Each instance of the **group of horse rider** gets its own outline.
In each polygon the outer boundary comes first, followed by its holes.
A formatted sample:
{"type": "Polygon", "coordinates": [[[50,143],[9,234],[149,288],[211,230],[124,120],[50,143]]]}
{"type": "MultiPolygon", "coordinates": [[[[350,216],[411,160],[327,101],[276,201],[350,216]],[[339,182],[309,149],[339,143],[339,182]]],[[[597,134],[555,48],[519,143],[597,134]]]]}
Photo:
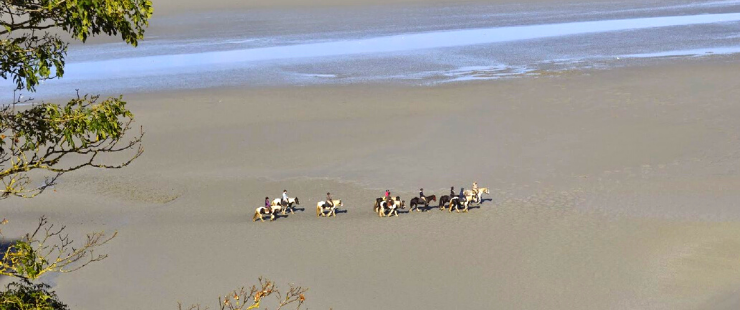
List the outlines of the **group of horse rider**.
{"type": "MultiPolygon", "coordinates": [[[[455,194],[454,185],[450,189],[450,195],[449,195],[451,200],[459,199],[459,201],[465,201],[464,188],[460,188],[459,194],[455,194]]],[[[426,196],[424,194],[424,189],[420,187],[419,193],[419,197],[423,202],[427,202],[426,196]]],[[[473,182],[472,189],[474,195],[478,195],[478,186],[477,182],[473,182]]],[[[384,201],[390,199],[391,195],[390,191],[386,189],[383,199],[384,201]]]]}
{"type": "MultiPolygon", "coordinates": [[[[459,194],[455,194],[454,185],[450,189],[450,200],[458,199],[461,201],[465,200],[464,188],[460,188],[459,194]]],[[[281,198],[281,204],[286,205],[289,201],[287,190],[283,190],[281,198]]],[[[333,207],[333,199],[330,192],[327,192],[325,201],[328,207],[333,207]]],[[[419,197],[422,201],[427,202],[424,192],[423,188],[420,188],[419,193],[419,197]]],[[[391,194],[389,190],[386,190],[382,200],[385,201],[391,199],[391,194]]],[[[478,193],[478,186],[477,182],[473,182],[472,189],[473,193],[476,194],[478,193]]],[[[269,197],[265,197],[265,207],[270,207],[270,201],[269,197]]]]}

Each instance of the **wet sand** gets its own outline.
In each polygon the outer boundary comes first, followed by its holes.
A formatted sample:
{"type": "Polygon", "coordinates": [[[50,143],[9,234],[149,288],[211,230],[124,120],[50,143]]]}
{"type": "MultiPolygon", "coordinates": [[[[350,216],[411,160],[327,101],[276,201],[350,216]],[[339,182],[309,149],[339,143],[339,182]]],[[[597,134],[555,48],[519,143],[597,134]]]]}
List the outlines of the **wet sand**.
{"type": "Polygon", "coordinates": [[[229,290],[252,283],[261,275],[310,287],[308,306],[312,309],[408,309],[412,308],[511,309],[733,309],[739,306],[736,296],[740,286],[740,122],[738,59],[725,57],[646,67],[569,72],[532,78],[426,87],[367,85],[248,89],[212,89],[126,96],[145,131],[145,154],[129,168],[117,171],[86,171],[66,176],[54,191],[32,200],[14,201],[2,211],[12,222],[3,231],[10,236],[27,228],[41,213],[79,233],[100,229],[120,233],[105,250],[110,258],[74,273],[48,279],[62,299],[77,309],[175,309],[176,302],[208,304],[229,290]],[[387,189],[407,200],[422,186],[427,194],[445,195],[451,185],[468,188],[473,181],[492,189],[482,206],[460,214],[435,210],[380,219],[371,211],[373,199],[387,189]],[[276,197],[283,189],[300,198],[302,211],[270,223],[251,222],[252,213],[265,196],[276,197]],[[329,218],[315,218],[314,205],[328,191],[344,201],[346,213],[329,218]]]}
{"type": "Polygon", "coordinates": [[[685,59],[737,54],[740,50],[740,14],[740,1],[719,1],[701,2],[679,1],[651,2],[628,0],[621,3],[560,1],[509,3],[500,2],[403,4],[359,6],[274,7],[250,10],[247,2],[225,11],[204,11],[158,15],[153,21],[146,37],[137,48],[126,48],[123,43],[75,45],[71,48],[63,79],[48,81],[33,97],[39,101],[73,95],[73,89],[109,95],[231,87],[281,87],[314,85],[401,84],[408,86],[429,86],[475,80],[491,80],[537,76],[546,71],[564,72],[595,68],[606,69],[662,63],[667,58],[685,59]]]}

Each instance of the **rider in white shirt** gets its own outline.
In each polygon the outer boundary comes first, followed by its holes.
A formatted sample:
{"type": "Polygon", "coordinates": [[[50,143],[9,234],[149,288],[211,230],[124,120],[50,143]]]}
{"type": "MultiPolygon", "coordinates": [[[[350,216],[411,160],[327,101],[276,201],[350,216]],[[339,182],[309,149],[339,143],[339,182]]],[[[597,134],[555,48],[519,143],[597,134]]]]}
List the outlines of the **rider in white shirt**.
{"type": "Polygon", "coordinates": [[[288,204],[288,199],[287,190],[284,190],[282,194],[282,198],[283,204],[288,204]]]}

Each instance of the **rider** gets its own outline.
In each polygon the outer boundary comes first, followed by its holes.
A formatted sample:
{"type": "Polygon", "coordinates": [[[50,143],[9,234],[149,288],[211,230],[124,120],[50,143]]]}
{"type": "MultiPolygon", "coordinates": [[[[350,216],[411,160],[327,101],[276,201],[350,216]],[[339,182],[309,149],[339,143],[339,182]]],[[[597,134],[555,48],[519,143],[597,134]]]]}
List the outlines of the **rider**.
{"type": "Polygon", "coordinates": [[[270,202],[269,197],[265,197],[265,208],[269,209],[267,210],[271,209],[270,206],[270,202]]]}
{"type": "Polygon", "coordinates": [[[334,206],[333,204],[333,200],[331,194],[328,192],[327,191],[326,198],[326,203],[330,208],[334,206]]]}
{"type": "Polygon", "coordinates": [[[387,200],[389,200],[391,196],[390,196],[391,194],[389,190],[386,190],[384,196],[384,201],[387,200]]]}
{"type": "Polygon", "coordinates": [[[478,186],[477,182],[473,182],[472,192],[473,191],[476,195],[478,192],[478,186]]]}
{"type": "Polygon", "coordinates": [[[450,192],[450,199],[454,199],[456,196],[454,188],[454,187],[455,186],[451,187],[450,192]]]}
{"type": "Polygon", "coordinates": [[[461,188],[459,194],[459,198],[461,202],[464,201],[465,196],[464,195],[464,188],[461,188]]]}
{"type": "Polygon", "coordinates": [[[282,194],[282,203],[283,205],[287,205],[288,203],[288,199],[287,190],[284,190],[282,194]]]}
{"type": "Polygon", "coordinates": [[[422,201],[426,203],[426,198],[423,192],[423,188],[420,188],[419,192],[419,196],[422,201]]]}

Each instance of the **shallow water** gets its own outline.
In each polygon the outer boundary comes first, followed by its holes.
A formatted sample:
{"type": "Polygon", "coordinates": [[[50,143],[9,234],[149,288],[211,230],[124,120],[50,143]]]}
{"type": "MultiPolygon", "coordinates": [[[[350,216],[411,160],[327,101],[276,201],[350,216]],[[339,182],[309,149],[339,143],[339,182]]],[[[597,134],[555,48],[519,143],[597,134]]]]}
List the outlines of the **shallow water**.
{"type": "Polygon", "coordinates": [[[136,49],[117,43],[72,46],[64,79],[46,82],[35,97],[62,95],[78,87],[85,92],[119,93],[228,86],[259,86],[399,82],[420,85],[534,75],[534,72],[622,66],[649,59],[690,57],[737,53],[740,49],[740,1],[647,3],[623,2],[619,4],[523,5],[494,5],[474,4],[451,6],[346,8],[342,9],[214,12],[167,17],[153,23],[149,38],[136,49]]]}

